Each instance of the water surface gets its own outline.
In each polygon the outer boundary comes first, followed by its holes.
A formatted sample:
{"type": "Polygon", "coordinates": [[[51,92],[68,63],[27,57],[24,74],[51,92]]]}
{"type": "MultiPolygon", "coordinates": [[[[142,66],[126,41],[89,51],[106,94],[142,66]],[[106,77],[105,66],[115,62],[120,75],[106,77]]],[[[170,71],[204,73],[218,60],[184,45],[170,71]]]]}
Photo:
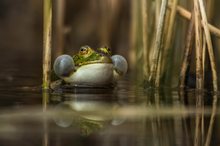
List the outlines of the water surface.
{"type": "Polygon", "coordinates": [[[75,89],[67,91],[46,92],[44,93],[36,87],[23,86],[12,89],[1,89],[0,140],[0,145],[36,145],[41,145],[45,146],[50,145],[108,145],[128,146],[157,145],[203,145],[210,140],[211,145],[218,145],[220,141],[218,140],[219,129],[218,125],[219,113],[219,107],[217,101],[218,97],[211,94],[197,95],[193,90],[186,93],[181,94],[177,91],[168,91],[168,89],[157,91],[143,89],[141,86],[133,85],[127,78],[119,82],[118,86],[112,89],[75,89]]]}

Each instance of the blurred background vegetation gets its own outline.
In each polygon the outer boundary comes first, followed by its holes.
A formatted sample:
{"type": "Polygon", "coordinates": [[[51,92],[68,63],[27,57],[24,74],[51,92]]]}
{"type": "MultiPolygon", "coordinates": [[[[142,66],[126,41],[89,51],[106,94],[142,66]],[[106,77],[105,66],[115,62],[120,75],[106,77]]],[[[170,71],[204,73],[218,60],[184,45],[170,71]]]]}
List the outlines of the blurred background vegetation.
{"type": "MultiPolygon", "coordinates": [[[[61,53],[65,53],[72,54],[78,51],[79,47],[86,44],[95,48],[100,46],[107,45],[112,49],[114,54],[116,53],[125,56],[128,60],[130,69],[138,74],[138,79],[141,80],[145,79],[143,66],[144,62],[143,48],[143,29],[142,0],[82,0],[78,1],[66,0],[53,0],[53,59],[61,53]]],[[[0,46],[2,57],[2,64],[7,67],[7,62],[13,62],[11,66],[16,68],[22,66],[25,68],[36,66],[36,74],[41,75],[43,36],[43,28],[42,24],[43,16],[43,0],[20,0],[16,1],[8,0],[0,0],[0,46]]],[[[169,47],[172,48],[170,63],[164,68],[167,68],[167,74],[173,78],[167,83],[167,85],[175,86],[178,84],[180,68],[181,67],[185,43],[186,33],[190,22],[177,14],[173,27],[172,40],[169,47]]],[[[210,23],[217,27],[220,27],[220,15],[218,12],[219,1],[215,0],[210,1],[206,0],[207,4],[207,14],[210,23]]],[[[156,30],[155,24],[157,20],[156,13],[155,15],[151,15],[147,18],[148,28],[148,37],[152,43],[154,39],[156,30]]],[[[218,67],[220,64],[220,59],[218,59],[220,54],[220,42],[218,38],[212,35],[212,37],[217,65],[218,67]]],[[[190,0],[179,0],[178,4],[191,12],[194,3],[190,0]]],[[[161,0],[149,0],[147,1],[152,4],[148,7],[151,11],[157,9],[156,4],[157,2],[161,3],[161,0]]],[[[191,71],[195,73],[193,66],[191,71]]]]}

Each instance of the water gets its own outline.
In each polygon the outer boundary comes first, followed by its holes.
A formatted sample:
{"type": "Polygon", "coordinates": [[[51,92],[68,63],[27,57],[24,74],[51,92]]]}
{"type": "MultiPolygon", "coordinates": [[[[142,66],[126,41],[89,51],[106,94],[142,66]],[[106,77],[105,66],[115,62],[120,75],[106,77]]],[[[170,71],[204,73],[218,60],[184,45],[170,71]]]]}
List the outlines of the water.
{"type": "Polygon", "coordinates": [[[0,105],[0,146],[13,146],[17,145],[30,146],[50,146],[77,145],[82,146],[86,145],[105,146],[174,146],[209,145],[220,145],[219,132],[220,134],[219,121],[219,115],[220,111],[219,104],[219,96],[205,91],[204,94],[196,93],[193,89],[186,92],[165,88],[160,90],[146,89],[132,81],[132,76],[127,75],[115,88],[105,89],[90,89],[86,88],[82,89],[58,90],[51,92],[42,92],[40,88],[41,78],[41,74],[40,65],[36,65],[35,69],[30,62],[26,60],[16,64],[9,60],[1,64],[2,71],[0,75],[0,96],[1,100],[0,105]]]}
{"type": "MultiPolygon", "coordinates": [[[[0,145],[33,145],[40,145],[45,146],[54,145],[58,146],[65,145],[79,145],[116,146],[138,146],[153,145],[164,146],[177,145],[182,146],[189,145],[203,145],[210,140],[210,145],[220,145],[220,140],[218,139],[219,131],[218,121],[219,117],[219,104],[217,103],[218,97],[211,94],[197,95],[193,90],[182,94],[177,91],[173,91],[168,89],[157,91],[143,89],[141,86],[135,85],[127,78],[119,82],[118,86],[112,89],[77,89],[65,91],[58,91],[49,93],[40,91],[39,87],[29,86],[18,86],[13,89],[9,87],[1,89],[0,134],[0,145]]],[[[31,75],[30,78],[35,79],[31,75]]]]}

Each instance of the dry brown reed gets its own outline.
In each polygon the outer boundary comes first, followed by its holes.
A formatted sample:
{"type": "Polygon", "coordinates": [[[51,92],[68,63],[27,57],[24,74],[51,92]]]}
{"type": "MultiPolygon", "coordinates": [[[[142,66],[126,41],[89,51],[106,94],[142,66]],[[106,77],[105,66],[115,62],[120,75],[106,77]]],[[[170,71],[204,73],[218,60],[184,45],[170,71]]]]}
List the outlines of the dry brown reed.
{"type": "MultiPolygon", "coordinates": [[[[206,54],[207,50],[206,52],[207,46],[206,48],[207,44],[206,46],[206,39],[204,34],[202,37],[202,52],[203,50],[202,55],[202,67],[203,73],[203,77],[205,77],[205,70],[206,68],[205,69],[206,65],[206,54]]],[[[203,31],[203,33],[204,33],[204,32],[203,31]]]]}
{"type": "Polygon", "coordinates": [[[195,21],[194,12],[192,12],[192,16],[190,22],[187,34],[184,52],[183,62],[182,63],[180,75],[180,79],[179,84],[180,88],[184,88],[185,86],[186,76],[187,70],[188,70],[191,58],[192,49],[193,39],[194,41],[195,30],[194,32],[195,28],[195,21]]]}
{"type": "MultiPolygon", "coordinates": [[[[190,61],[194,36],[194,30],[195,32],[195,48],[196,54],[195,52],[196,70],[196,88],[200,90],[204,88],[204,81],[206,58],[206,49],[207,47],[211,65],[213,81],[213,90],[216,91],[218,90],[217,83],[217,77],[215,61],[212,44],[211,41],[210,32],[220,38],[220,30],[214,26],[208,23],[207,19],[204,5],[202,0],[194,0],[194,10],[192,11],[194,15],[182,7],[178,5],[178,0],[172,0],[167,6],[167,1],[162,1],[161,5],[160,16],[157,16],[158,12],[157,8],[159,4],[159,1],[155,1],[155,24],[157,24],[156,34],[155,39],[153,42],[153,53],[152,58],[150,64],[150,73],[148,79],[149,83],[153,86],[158,87],[160,86],[160,82],[161,76],[163,76],[165,72],[166,64],[169,64],[169,51],[170,51],[173,33],[175,33],[174,28],[176,13],[178,13],[185,18],[190,19],[190,25],[188,31],[186,42],[184,57],[180,74],[179,84],[181,88],[185,86],[186,77],[186,73],[189,68],[190,61]],[[166,8],[171,9],[170,14],[166,16],[166,8]],[[164,48],[162,47],[164,39],[164,48]],[[162,34],[165,33],[165,35],[162,34]]],[[[150,44],[146,30],[145,26],[147,26],[150,24],[146,24],[146,12],[145,7],[142,8],[143,28],[143,44],[144,48],[143,52],[144,56],[144,62],[147,62],[146,56],[146,52],[147,52],[146,48],[146,44],[150,44]]],[[[143,0],[142,5],[147,2],[143,0]]],[[[144,69],[148,69],[145,65],[144,69]]],[[[147,14],[150,15],[150,12],[147,14]]],[[[147,75],[147,73],[144,74],[147,75]]]]}
{"type": "Polygon", "coordinates": [[[160,14],[158,23],[156,32],[156,36],[155,41],[153,47],[154,45],[154,52],[152,62],[152,66],[150,72],[149,79],[149,83],[154,86],[159,87],[159,83],[158,79],[161,78],[157,76],[157,72],[159,59],[161,49],[162,35],[163,30],[164,26],[164,22],[166,13],[167,2],[168,2],[167,0],[163,0],[161,6],[160,14]],[[157,82],[156,80],[157,78],[157,82]]]}
{"type": "Polygon", "coordinates": [[[196,47],[196,88],[200,90],[204,88],[203,87],[204,80],[202,66],[202,37],[201,22],[201,18],[199,10],[198,0],[194,0],[194,5],[195,21],[195,39],[196,43],[194,44],[196,44],[195,49],[196,47]]]}
{"type": "Polygon", "coordinates": [[[149,73],[149,56],[148,41],[149,40],[148,37],[148,20],[147,22],[149,15],[148,10],[149,12],[148,5],[148,0],[141,0],[142,10],[142,29],[143,33],[142,31],[143,47],[143,62],[144,60],[143,68],[144,76],[147,77],[149,73]]]}
{"type": "Polygon", "coordinates": [[[161,74],[164,74],[166,67],[169,62],[169,55],[171,51],[171,46],[173,37],[174,29],[174,24],[176,16],[176,11],[177,5],[179,0],[173,0],[171,7],[171,10],[170,17],[166,17],[168,18],[168,21],[166,25],[167,26],[167,30],[164,35],[165,44],[163,53],[162,57],[163,59],[162,63],[161,74]]]}
{"type": "MultiPolygon", "coordinates": [[[[189,20],[191,19],[191,13],[182,7],[181,6],[177,6],[177,10],[178,14],[185,18],[189,20]]],[[[220,29],[219,29],[216,27],[210,24],[208,24],[208,27],[211,33],[215,35],[216,37],[220,38],[220,29]]],[[[168,8],[171,8],[171,2],[168,6],[168,8]]]]}
{"type": "Polygon", "coordinates": [[[216,67],[214,54],[213,49],[210,33],[208,26],[207,15],[206,17],[205,7],[203,1],[204,0],[198,0],[201,12],[202,20],[202,24],[203,26],[206,39],[208,51],[211,67],[212,72],[213,84],[213,89],[214,91],[218,91],[217,76],[217,72],[216,67]]]}

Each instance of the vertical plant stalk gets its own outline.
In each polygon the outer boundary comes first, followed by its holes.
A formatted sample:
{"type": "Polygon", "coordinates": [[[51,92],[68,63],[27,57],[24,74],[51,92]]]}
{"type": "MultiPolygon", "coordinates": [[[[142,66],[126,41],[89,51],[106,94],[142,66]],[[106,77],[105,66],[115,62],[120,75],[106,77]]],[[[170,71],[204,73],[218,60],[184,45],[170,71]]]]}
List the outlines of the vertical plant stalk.
{"type": "Polygon", "coordinates": [[[202,37],[201,26],[201,22],[200,24],[201,20],[199,10],[198,0],[194,0],[194,5],[195,21],[195,33],[196,49],[196,89],[200,90],[203,89],[203,83],[204,83],[203,79],[205,78],[203,78],[202,61],[202,37]]]}
{"type": "Polygon", "coordinates": [[[183,62],[182,65],[180,73],[180,79],[179,84],[180,88],[184,88],[185,86],[186,76],[187,70],[188,70],[191,58],[192,50],[192,46],[195,34],[195,21],[194,12],[192,12],[192,16],[190,22],[187,34],[186,43],[184,54],[183,62]]]}
{"type": "Polygon", "coordinates": [[[161,0],[155,0],[155,6],[156,4],[155,8],[156,6],[155,11],[155,25],[158,26],[158,22],[160,14],[160,6],[161,0]]]}
{"type": "Polygon", "coordinates": [[[204,29],[207,45],[209,57],[211,65],[212,74],[213,84],[213,89],[214,91],[218,91],[217,78],[217,72],[216,67],[214,54],[213,49],[210,33],[208,26],[207,15],[206,17],[205,7],[203,1],[204,0],[198,0],[199,2],[200,9],[202,18],[202,24],[204,29]]]}
{"type": "Polygon", "coordinates": [[[56,14],[56,42],[55,40],[56,46],[56,50],[55,55],[56,57],[62,54],[63,53],[64,45],[64,20],[65,16],[64,12],[65,8],[65,0],[56,0],[56,12],[55,10],[56,14]]]}
{"type": "Polygon", "coordinates": [[[143,43],[143,65],[144,63],[143,67],[144,75],[146,77],[148,77],[149,71],[149,57],[148,42],[148,22],[147,22],[149,14],[148,13],[148,0],[141,0],[142,6],[142,23],[143,31],[142,33],[143,37],[142,35],[143,43]]]}
{"type": "Polygon", "coordinates": [[[52,0],[44,0],[44,9],[43,16],[44,14],[43,24],[44,22],[43,29],[43,86],[42,84],[43,89],[49,89],[50,80],[51,64],[51,41],[52,21],[52,0]]]}
{"type": "Polygon", "coordinates": [[[202,60],[203,74],[204,79],[205,77],[205,71],[206,57],[206,39],[204,35],[202,36],[203,38],[203,43],[202,41],[203,44],[202,49],[203,47],[202,51],[203,49],[202,60]]]}
{"type": "Polygon", "coordinates": [[[173,28],[176,15],[176,11],[177,5],[179,0],[173,0],[171,7],[171,11],[169,24],[168,28],[167,32],[168,30],[167,34],[165,46],[165,52],[168,48],[169,49],[172,38],[172,34],[173,30],[172,32],[173,28]]]}
{"type": "Polygon", "coordinates": [[[136,61],[136,57],[135,53],[137,38],[137,27],[138,19],[137,15],[138,7],[137,9],[138,5],[138,1],[137,0],[135,1],[130,1],[131,5],[130,3],[131,7],[131,20],[130,35],[131,35],[130,40],[130,47],[129,58],[130,62],[129,60],[130,64],[129,65],[131,69],[134,69],[135,67],[136,61]]]}
{"type": "Polygon", "coordinates": [[[171,6],[171,13],[169,23],[167,34],[165,45],[165,50],[164,48],[165,52],[170,48],[170,44],[172,39],[173,30],[172,32],[173,28],[176,15],[177,5],[179,0],[173,0],[173,2],[171,6]]]}
{"type": "Polygon", "coordinates": [[[162,53],[163,55],[162,51],[162,49],[159,53],[159,57],[158,61],[157,70],[155,83],[156,87],[159,87],[160,83],[160,78],[162,63],[162,53]]]}
{"type": "Polygon", "coordinates": [[[172,38],[174,23],[176,15],[176,10],[178,2],[178,0],[173,0],[171,8],[171,12],[170,17],[168,24],[167,34],[166,37],[164,50],[163,57],[164,60],[162,66],[161,72],[163,73],[165,70],[167,63],[168,65],[168,59],[169,61],[168,57],[170,53],[171,42],[172,38]]]}
{"type": "Polygon", "coordinates": [[[207,7],[206,8],[207,15],[207,19],[209,22],[213,19],[214,13],[215,0],[206,0],[207,7]]]}
{"type": "Polygon", "coordinates": [[[157,86],[155,83],[157,72],[157,70],[159,58],[160,51],[161,49],[162,35],[164,24],[165,16],[166,14],[167,0],[163,0],[161,6],[160,14],[158,23],[157,27],[156,36],[154,44],[154,52],[153,57],[151,70],[150,72],[149,81],[151,85],[155,85],[157,87],[159,87],[158,83],[157,86]]]}

